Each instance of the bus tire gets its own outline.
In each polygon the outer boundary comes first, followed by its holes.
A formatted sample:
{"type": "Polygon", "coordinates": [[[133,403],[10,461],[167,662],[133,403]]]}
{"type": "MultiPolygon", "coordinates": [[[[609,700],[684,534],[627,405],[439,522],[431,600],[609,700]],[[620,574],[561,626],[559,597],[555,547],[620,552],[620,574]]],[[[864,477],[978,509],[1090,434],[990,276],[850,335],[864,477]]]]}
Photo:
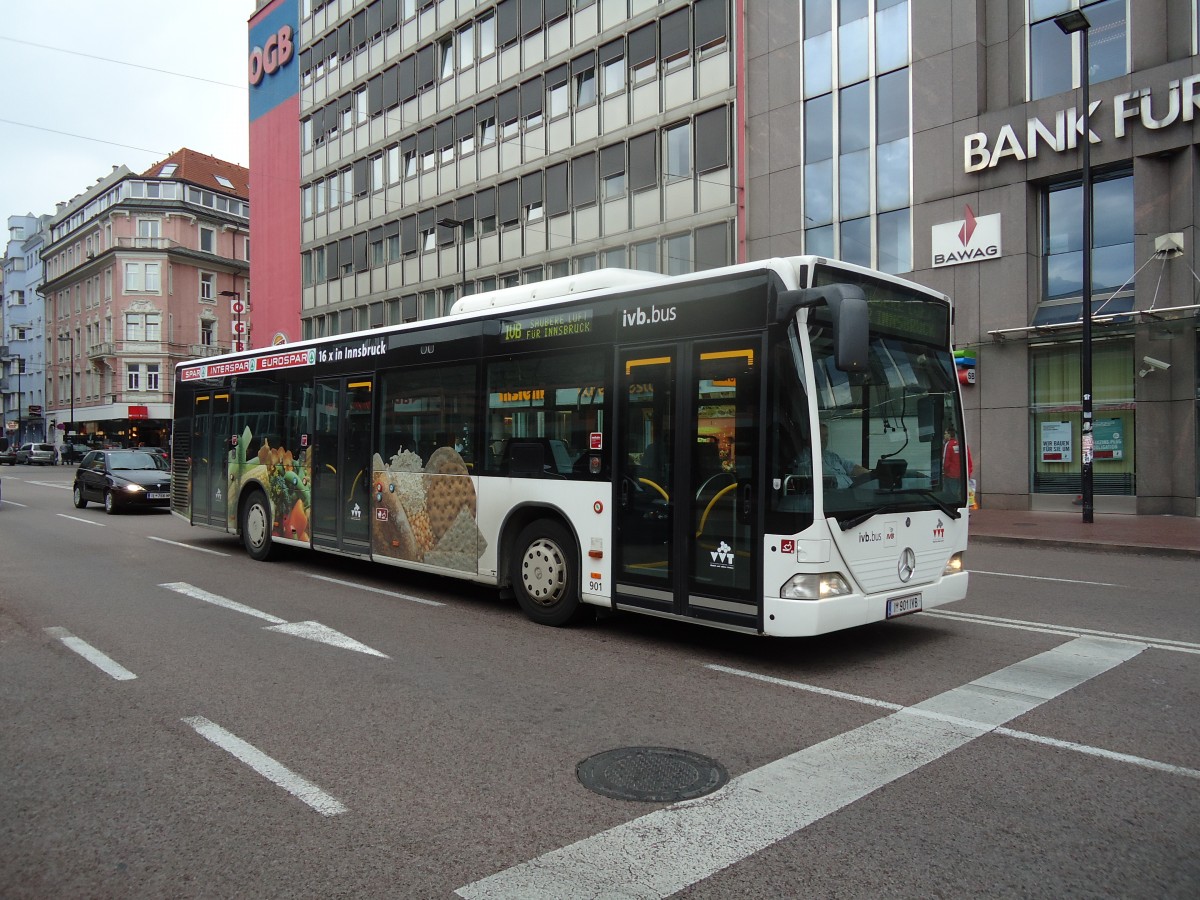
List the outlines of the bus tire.
{"type": "Polygon", "coordinates": [[[530,619],[539,624],[558,627],[569,624],[579,619],[584,611],[580,596],[579,569],[574,539],[567,528],[553,520],[539,519],[524,527],[518,535],[511,560],[510,576],[514,592],[522,609],[530,619]]]}
{"type": "Polygon", "coordinates": [[[265,561],[271,556],[273,548],[272,531],[272,519],[269,501],[262,490],[253,489],[241,505],[240,527],[243,544],[249,556],[256,561],[265,561]]]}

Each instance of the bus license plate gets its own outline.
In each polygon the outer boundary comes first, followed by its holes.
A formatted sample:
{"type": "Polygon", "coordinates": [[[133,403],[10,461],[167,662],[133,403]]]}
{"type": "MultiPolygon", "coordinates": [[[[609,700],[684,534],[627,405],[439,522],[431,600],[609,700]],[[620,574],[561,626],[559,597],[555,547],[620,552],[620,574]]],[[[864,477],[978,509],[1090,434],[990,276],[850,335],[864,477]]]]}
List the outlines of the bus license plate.
{"type": "Polygon", "coordinates": [[[891,618],[922,611],[922,595],[918,593],[900,597],[892,598],[887,601],[886,617],[891,618]]]}

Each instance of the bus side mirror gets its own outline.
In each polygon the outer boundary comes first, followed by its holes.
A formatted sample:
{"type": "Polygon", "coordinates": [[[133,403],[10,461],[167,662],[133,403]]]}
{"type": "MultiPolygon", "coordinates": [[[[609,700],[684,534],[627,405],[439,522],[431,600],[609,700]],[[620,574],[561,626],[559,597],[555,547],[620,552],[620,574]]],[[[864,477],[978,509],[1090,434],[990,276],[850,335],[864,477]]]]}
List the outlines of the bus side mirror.
{"type": "Polygon", "coordinates": [[[814,288],[782,292],[778,299],[778,311],[786,316],[801,307],[814,306],[823,303],[829,307],[833,326],[834,364],[839,370],[852,374],[866,373],[868,368],[869,326],[869,313],[867,301],[861,287],[850,284],[832,284],[814,288]]]}

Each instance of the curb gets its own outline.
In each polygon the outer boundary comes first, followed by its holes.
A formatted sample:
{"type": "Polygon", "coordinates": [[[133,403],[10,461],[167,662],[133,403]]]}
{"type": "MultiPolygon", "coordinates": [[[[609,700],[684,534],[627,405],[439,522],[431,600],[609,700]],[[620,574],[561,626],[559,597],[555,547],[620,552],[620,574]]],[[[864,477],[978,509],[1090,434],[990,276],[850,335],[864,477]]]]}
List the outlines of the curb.
{"type": "Polygon", "coordinates": [[[1100,553],[1116,553],[1184,559],[1194,559],[1200,557],[1200,548],[1195,549],[1176,547],[1166,547],[1154,545],[1100,543],[1089,541],[1058,538],[1025,537],[1012,535],[998,535],[969,533],[968,544],[983,543],[1018,545],[1033,545],[1057,549],[1083,550],[1100,553]]]}

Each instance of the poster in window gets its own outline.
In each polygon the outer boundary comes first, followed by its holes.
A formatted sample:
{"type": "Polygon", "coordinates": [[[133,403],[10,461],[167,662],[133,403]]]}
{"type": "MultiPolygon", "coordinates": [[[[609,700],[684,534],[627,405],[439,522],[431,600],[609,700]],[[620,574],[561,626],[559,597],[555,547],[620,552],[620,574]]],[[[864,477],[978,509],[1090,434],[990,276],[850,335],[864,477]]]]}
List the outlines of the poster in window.
{"type": "Polygon", "coordinates": [[[1094,423],[1093,429],[1094,441],[1094,457],[1098,460],[1123,460],[1123,429],[1122,420],[1118,418],[1097,418],[1094,423]]]}
{"type": "Polygon", "coordinates": [[[1071,422],[1064,422],[1047,421],[1041,423],[1041,462],[1072,462],[1073,456],[1073,443],[1071,422]]]}

